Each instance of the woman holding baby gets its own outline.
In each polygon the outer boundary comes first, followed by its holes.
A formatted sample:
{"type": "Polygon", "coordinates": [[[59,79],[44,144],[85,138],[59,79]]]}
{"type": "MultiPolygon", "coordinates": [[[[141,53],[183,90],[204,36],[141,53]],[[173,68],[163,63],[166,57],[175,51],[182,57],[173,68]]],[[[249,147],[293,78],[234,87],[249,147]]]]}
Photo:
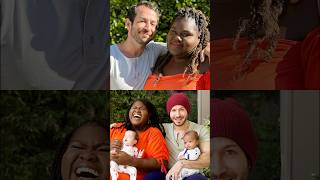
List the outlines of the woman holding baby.
{"type": "MultiPolygon", "coordinates": [[[[137,179],[164,179],[169,158],[169,154],[164,137],[164,132],[160,124],[155,106],[147,100],[140,99],[133,102],[128,109],[125,122],[116,124],[111,128],[110,133],[111,148],[110,158],[111,162],[114,162],[119,165],[130,167],[135,167],[137,170],[137,179]],[[137,149],[133,156],[131,156],[127,153],[121,150],[123,144],[128,144],[127,139],[131,140],[136,139],[135,143],[130,143],[137,148],[137,149]],[[136,136],[132,135],[124,137],[128,130],[136,131],[136,136]]],[[[118,172],[118,179],[130,179],[129,174],[118,172]]]]}

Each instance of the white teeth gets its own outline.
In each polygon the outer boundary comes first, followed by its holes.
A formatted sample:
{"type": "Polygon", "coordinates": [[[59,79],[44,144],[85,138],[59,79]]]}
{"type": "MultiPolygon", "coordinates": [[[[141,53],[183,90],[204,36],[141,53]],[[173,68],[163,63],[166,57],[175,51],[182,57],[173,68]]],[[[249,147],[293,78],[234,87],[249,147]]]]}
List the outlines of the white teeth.
{"type": "Polygon", "coordinates": [[[90,173],[96,176],[99,176],[98,172],[96,170],[86,167],[79,167],[81,168],[77,168],[76,172],[77,174],[86,173],[90,173]]]}
{"type": "Polygon", "coordinates": [[[137,118],[141,118],[141,115],[135,114],[134,117],[137,118]]]}

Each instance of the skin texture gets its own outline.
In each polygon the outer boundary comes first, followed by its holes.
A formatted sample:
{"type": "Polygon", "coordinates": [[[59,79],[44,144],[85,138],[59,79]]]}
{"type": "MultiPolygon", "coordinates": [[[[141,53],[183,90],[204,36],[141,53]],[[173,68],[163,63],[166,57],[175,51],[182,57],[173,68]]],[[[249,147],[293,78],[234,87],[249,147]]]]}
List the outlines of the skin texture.
{"type": "Polygon", "coordinates": [[[82,127],[81,127],[76,131],[71,139],[67,149],[63,156],[61,164],[61,173],[64,180],[76,180],[80,179],[76,174],[76,169],[80,167],[87,167],[92,169],[98,172],[99,176],[96,178],[90,178],[93,180],[102,180],[107,179],[108,166],[108,157],[109,153],[107,143],[106,145],[107,139],[107,133],[103,128],[95,126],[87,125],[82,127]]]}
{"type": "Polygon", "coordinates": [[[234,180],[246,180],[248,176],[249,172],[249,166],[247,158],[243,150],[232,140],[228,138],[220,137],[217,137],[213,138],[213,149],[212,153],[213,161],[213,178],[217,180],[231,179],[234,180]]]}

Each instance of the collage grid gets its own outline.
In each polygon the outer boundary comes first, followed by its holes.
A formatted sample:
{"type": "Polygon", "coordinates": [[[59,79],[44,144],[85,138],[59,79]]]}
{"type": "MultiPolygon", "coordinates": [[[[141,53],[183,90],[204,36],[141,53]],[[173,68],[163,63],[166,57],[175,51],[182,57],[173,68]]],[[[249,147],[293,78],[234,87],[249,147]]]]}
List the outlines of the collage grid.
{"type": "Polygon", "coordinates": [[[243,180],[320,180],[320,132],[320,0],[128,0],[124,1],[118,0],[0,0],[1,45],[0,154],[0,180],[41,179],[64,180],[104,180],[108,179],[131,180],[222,180],[226,179],[243,180]]]}

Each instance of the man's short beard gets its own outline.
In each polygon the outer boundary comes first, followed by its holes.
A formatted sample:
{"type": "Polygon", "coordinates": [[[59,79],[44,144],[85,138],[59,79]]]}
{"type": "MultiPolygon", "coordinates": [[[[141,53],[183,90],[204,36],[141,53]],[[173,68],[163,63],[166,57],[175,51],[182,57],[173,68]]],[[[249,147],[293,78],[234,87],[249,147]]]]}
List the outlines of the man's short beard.
{"type": "Polygon", "coordinates": [[[187,121],[186,119],[185,119],[182,124],[178,125],[173,121],[171,121],[175,124],[174,125],[179,127],[184,125],[187,121]]]}
{"type": "Polygon", "coordinates": [[[149,39],[147,41],[143,41],[139,36],[139,32],[138,32],[134,34],[132,34],[132,36],[137,43],[141,45],[146,46],[154,37],[154,35],[151,35],[149,39]]]}

